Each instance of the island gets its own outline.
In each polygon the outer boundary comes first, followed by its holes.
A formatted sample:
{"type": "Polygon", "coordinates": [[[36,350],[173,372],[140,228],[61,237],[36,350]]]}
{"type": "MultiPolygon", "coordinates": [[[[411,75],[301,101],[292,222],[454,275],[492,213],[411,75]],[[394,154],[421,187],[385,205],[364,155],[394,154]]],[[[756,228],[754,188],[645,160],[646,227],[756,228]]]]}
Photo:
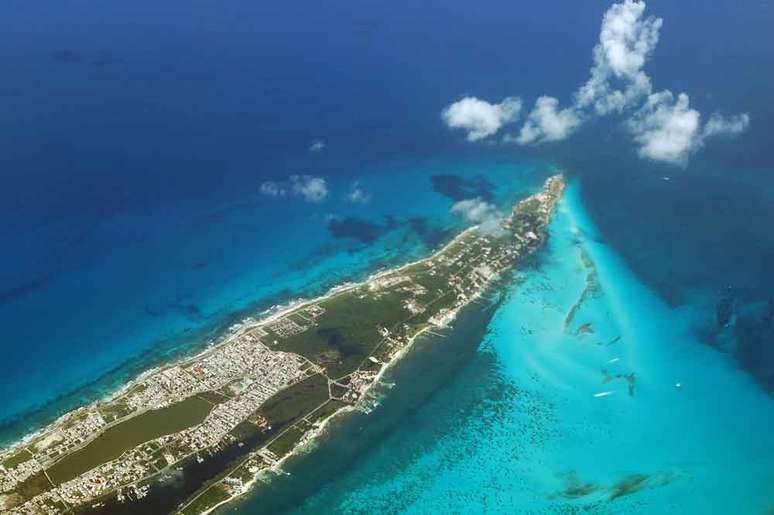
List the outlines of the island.
{"type": "Polygon", "coordinates": [[[47,427],[0,452],[0,511],[7,513],[117,513],[117,506],[134,506],[140,511],[144,499],[173,471],[196,470],[195,481],[186,481],[164,507],[164,511],[189,515],[206,513],[248,490],[260,472],[278,469],[285,459],[320,434],[329,419],[351,409],[369,410],[368,391],[421,334],[446,326],[461,309],[479,297],[547,241],[547,226],[565,185],[561,175],[549,177],[541,191],[522,200],[496,225],[470,227],[430,257],[376,274],[364,282],[335,288],[322,297],[301,302],[259,320],[249,318],[229,328],[217,343],[194,357],[146,372],[112,396],[66,414],[47,427]]]}

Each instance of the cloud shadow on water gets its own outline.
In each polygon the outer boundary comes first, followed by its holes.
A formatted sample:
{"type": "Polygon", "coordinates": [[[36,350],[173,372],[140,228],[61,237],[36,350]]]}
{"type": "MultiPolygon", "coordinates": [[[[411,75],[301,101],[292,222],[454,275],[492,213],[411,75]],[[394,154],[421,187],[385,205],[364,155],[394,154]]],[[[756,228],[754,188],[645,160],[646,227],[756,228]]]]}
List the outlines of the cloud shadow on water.
{"type": "Polygon", "coordinates": [[[434,191],[454,201],[458,201],[477,197],[487,201],[491,201],[493,197],[492,191],[493,187],[491,183],[482,176],[478,176],[474,178],[469,178],[451,174],[440,174],[431,176],[432,187],[434,191]]]}
{"type": "Polygon", "coordinates": [[[426,248],[433,249],[451,238],[455,231],[434,225],[426,218],[422,217],[413,217],[408,220],[410,228],[419,238],[423,243],[426,248]]]}
{"type": "Polygon", "coordinates": [[[347,217],[337,217],[331,218],[328,222],[328,229],[332,237],[339,239],[352,239],[364,244],[371,244],[387,233],[393,230],[398,226],[398,222],[394,217],[386,216],[383,223],[376,223],[360,217],[349,216],[347,217]]]}

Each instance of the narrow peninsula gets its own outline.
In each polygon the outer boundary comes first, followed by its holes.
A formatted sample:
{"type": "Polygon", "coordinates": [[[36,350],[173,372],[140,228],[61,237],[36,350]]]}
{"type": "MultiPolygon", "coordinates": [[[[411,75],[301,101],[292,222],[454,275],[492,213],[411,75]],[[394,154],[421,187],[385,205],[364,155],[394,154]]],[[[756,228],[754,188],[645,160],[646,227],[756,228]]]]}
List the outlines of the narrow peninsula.
{"type": "Polygon", "coordinates": [[[549,178],[541,191],[519,202],[498,226],[467,229],[430,257],[376,275],[364,282],[334,289],[323,297],[299,303],[262,320],[249,319],[229,329],[221,342],[192,358],[147,372],[111,397],[73,411],[13,447],[0,452],[0,511],[7,513],[116,513],[142,510],[143,501],[164,488],[164,479],[176,473],[188,476],[153,508],[188,515],[205,513],[248,490],[259,472],[278,468],[284,459],[319,434],[328,419],[350,409],[368,410],[368,390],[421,333],[446,325],[458,311],[481,295],[497,279],[533,253],[547,238],[546,226],[565,186],[561,175],[549,178]]]}

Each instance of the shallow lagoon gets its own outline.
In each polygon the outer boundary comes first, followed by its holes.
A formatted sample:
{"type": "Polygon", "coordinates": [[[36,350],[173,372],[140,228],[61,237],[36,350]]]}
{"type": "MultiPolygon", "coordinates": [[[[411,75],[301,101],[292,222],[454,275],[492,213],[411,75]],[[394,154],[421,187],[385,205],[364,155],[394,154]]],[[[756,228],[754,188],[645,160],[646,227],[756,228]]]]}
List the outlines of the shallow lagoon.
{"type": "MultiPolygon", "coordinates": [[[[0,365],[3,407],[0,416],[0,444],[9,443],[65,411],[110,393],[145,369],[200,350],[223,329],[243,317],[298,298],[320,295],[328,288],[349,280],[360,280],[376,270],[419,258],[451,238],[461,227],[461,221],[448,212],[456,195],[486,176],[485,193],[505,208],[527,191],[539,188],[550,168],[542,162],[461,161],[408,159],[381,163],[361,172],[368,177],[359,187],[376,194],[367,205],[343,201],[354,177],[329,180],[330,200],[321,204],[309,204],[297,199],[263,197],[258,194],[258,178],[235,197],[220,198],[214,208],[206,198],[201,204],[169,206],[162,212],[127,212],[88,230],[79,243],[62,254],[62,270],[42,287],[0,307],[0,322],[4,323],[6,340],[25,343],[9,349],[0,365]],[[346,220],[358,220],[381,231],[376,241],[364,242],[360,231],[332,234],[327,221],[331,215],[346,220]],[[72,301],[72,291],[79,291],[78,303],[72,301]],[[439,175],[448,179],[437,185],[439,175]]],[[[319,156],[317,167],[341,169],[342,163],[319,156]]],[[[42,244],[55,234],[30,234],[30,243],[42,244]]],[[[66,233],[70,228],[50,229],[66,233]]],[[[23,258],[12,253],[6,259],[23,258]]]]}
{"type": "Polygon", "coordinates": [[[286,511],[311,514],[327,508],[349,513],[378,512],[438,513],[509,512],[552,513],[584,508],[598,513],[644,512],[659,513],[764,513],[772,508],[774,436],[770,432],[774,419],[773,400],[725,355],[699,342],[693,332],[705,320],[688,308],[670,309],[641,284],[600,237],[586,215],[574,185],[552,225],[552,238],[535,267],[520,274],[520,279],[492,309],[464,315],[448,338],[423,341],[392,373],[393,388],[385,388],[382,405],[369,416],[358,415],[339,421],[317,449],[288,465],[289,476],[277,477],[231,509],[243,513],[286,511]]]}

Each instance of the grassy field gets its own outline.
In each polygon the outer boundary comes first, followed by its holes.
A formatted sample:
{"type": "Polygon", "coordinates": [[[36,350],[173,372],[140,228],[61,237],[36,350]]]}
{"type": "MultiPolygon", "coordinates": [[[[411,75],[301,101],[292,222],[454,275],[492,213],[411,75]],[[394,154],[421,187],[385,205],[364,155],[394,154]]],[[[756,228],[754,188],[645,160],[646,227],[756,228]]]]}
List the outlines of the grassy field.
{"type": "MultiPolygon", "coordinates": [[[[443,255],[452,261],[460,257],[459,261],[448,265],[436,263],[434,273],[428,263],[415,264],[400,271],[400,275],[407,276],[412,280],[375,291],[362,287],[335,296],[318,304],[326,311],[315,319],[315,323],[304,331],[285,338],[269,331],[270,337],[266,340],[278,342],[273,348],[299,354],[324,367],[330,378],[338,378],[355,371],[374,350],[383,339],[379,332],[380,327],[391,329],[410,318],[420,325],[441,308],[451,306],[456,298],[450,294],[449,275],[467,270],[480,254],[480,244],[472,235],[447,248],[443,255]],[[433,304],[433,310],[412,317],[402,303],[409,298],[424,306],[433,304]],[[418,294],[406,291],[404,287],[422,285],[427,291],[418,294]]],[[[293,314],[289,317],[304,325],[310,325],[293,314]]]]}
{"type": "Polygon", "coordinates": [[[31,476],[18,485],[16,489],[12,492],[10,503],[12,506],[19,505],[36,496],[44,492],[49,490],[53,487],[43,472],[39,472],[31,476]]]}
{"type": "Polygon", "coordinates": [[[199,397],[191,397],[178,403],[156,410],[152,410],[111,427],[81,449],[66,456],[49,468],[47,472],[52,481],[58,484],[72,479],[89,470],[114,459],[140,444],[164,435],[175,433],[201,423],[212,409],[212,405],[199,397]]]}
{"type": "MultiPolygon", "coordinates": [[[[534,200],[519,206],[511,222],[502,233],[482,237],[477,233],[468,233],[446,248],[445,252],[431,260],[414,264],[382,277],[382,285],[363,285],[336,295],[317,304],[325,311],[313,315],[303,309],[286,316],[292,324],[280,324],[267,328],[267,335],[261,339],[272,349],[299,354],[324,368],[325,374],[316,374],[276,394],[262,405],[256,413],[255,420],[266,421],[270,427],[259,428],[251,422],[244,422],[231,431],[238,440],[252,440],[258,434],[264,435],[261,445],[270,440],[268,449],[278,457],[284,457],[315,424],[348,404],[342,401],[330,399],[326,375],[347,384],[345,376],[357,370],[373,371],[394,355],[396,348],[419,331],[433,324],[430,319],[458,306],[459,301],[481,292],[482,282],[487,282],[518,260],[523,250],[537,247],[540,238],[530,235],[526,244],[527,230],[542,234],[539,221],[544,216],[541,202],[534,200]],[[390,337],[385,339],[380,332],[382,328],[390,329],[390,337]],[[522,234],[517,244],[513,235],[516,231],[522,234]],[[409,278],[384,286],[392,279],[402,279],[409,278]],[[299,329],[299,333],[282,336],[299,329]],[[367,360],[371,355],[376,363],[367,360]]],[[[223,495],[216,485],[194,501],[187,511],[195,506],[206,507],[223,495]]],[[[232,475],[247,478],[251,477],[243,463],[232,475]]],[[[347,389],[338,387],[336,395],[341,396],[347,389]]],[[[240,391],[236,383],[232,391],[240,391]]]]}
{"type": "Polygon", "coordinates": [[[243,421],[230,431],[230,434],[234,436],[238,441],[243,441],[248,439],[258,434],[263,433],[261,429],[253,423],[248,421],[243,421]]]}
{"type": "Polygon", "coordinates": [[[5,468],[10,469],[14,468],[19,465],[27,461],[33,457],[26,449],[22,449],[5,460],[2,464],[5,468]]]}
{"type": "Polygon", "coordinates": [[[304,332],[285,338],[278,338],[276,349],[300,354],[324,367],[331,378],[340,377],[353,372],[381,341],[383,337],[378,333],[379,327],[391,327],[407,318],[408,314],[401,302],[411,296],[407,293],[395,288],[377,293],[369,292],[361,298],[363,292],[357,290],[336,296],[320,304],[327,311],[316,319],[316,325],[304,332]]]}
{"type": "Polygon", "coordinates": [[[124,401],[116,401],[100,407],[99,411],[105,421],[109,423],[127,416],[132,413],[133,409],[128,406],[124,401]]]}
{"type": "Polygon", "coordinates": [[[194,515],[199,514],[223,501],[227,500],[230,496],[223,486],[220,484],[216,484],[211,486],[181,511],[179,513],[183,515],[194,515]]]}
{"type": "Polygon", "coordinates": [[[329,397],[328,392],[327,378],[321,374],[317,374],[278,393],[269,399],[258,411],[266,418],[274,431],[278,431],[296,422],[327,401],[329,397]]]}
{"type": "Polygon", "coordinates": [[[18,492],[25,496],[31,498],[38,494],[48,490],[51,488],[51,484],[42,472],[39,472],[23,482],[18,492]]]}
{"type": "MultiPolygon", "coordinates": [[[[330,398],[328,377],[348,385],[352,378],[344,377],[356,371],[374,372],[419,331],[436,323],[431,317],[443,315],[470,296],[481,292],[482,284],[517,260],[517,252],[537,247],[541,238],[527,233],[533,230],[543,236],[540,221],[545,216],[541,202],[534,199],[519,205],[505,231],[490,235],[468,232],[431,260],[416,263],[380,277],[379,281],[356,287],[319,302],[317,311],[307,307],[286,315],[287,319],[259,330],[263,342],[273,350],[295,353],[308,359],[301,369],[314,375],[275,394],[230,432],[243,448],[256,450],[271,441],[267,448],[279,457],[286,455],[313,426],[348,403],[330,398]],[[521,234],[515,247],[514,231],[521,234]],[[389,337],[383,336],[383,329],[389,329],[389,337]],[[326,370],[322,375],[314,363],[326,370]]],[[[148,464],[155,463],[155,471],[166,466],[165,452],[177,453],[186,449],[185,443],[168,443],[165,448],[148,442],[162,436],[179,432],[201,423],[217,404],[240,395],[250,378],[238,377],[216,391],[207,392],[166,407],[123,420],[133,410],[123,398],[96,406],[107,422],[120,421],[80,449],[71,452],[41,473],[18,485],[14,497],[21,501],[76,477],[143,444],[148,464]]],[[[228,490],[221,481],[228,469],[198,487],[200,494],[184,512],[197,513],[226,499],[228,490]]],[[[231,475],[245,479],[252,477],[241,454],[239,460],[231,459],[228,466],[237,468],[231,475]]],[[[29,452],[21,451],[5,459],[4,465],[10,468],[29,459],[29,452]]],[[[78,410],[62,427],[72,427],[90,414],[87,410],[78,410]]],[[[640,487],[642,480],[636,478],[622,487],[622,491],[640,487]]],[[[138,392],[148,386],[138,383],[130,392],[138,392]]],[[[347,390],[340,386],[333,394],[341,397],[347,390]]],[[[196,360],[192,360],[183,367],[190,367],[196,360]]],[[[32,443],[27,448],[37,452],[32,443]]]]}
{"type": "Polygon", "coordinates": [[[337,411],[348,404],[347,403],[333,399],[312,413],[308,418],[311,422],[315,422],[320,421],[330,416],[337,411]]]}
{"type": "Polygon", "coordinates": [[[290,452],[298,441],[303,437],[304,433],[302,430],[295,427],[292,427],[272,442],[268,447],[268,449],[280,458],[284,456],[290,452]]]}

